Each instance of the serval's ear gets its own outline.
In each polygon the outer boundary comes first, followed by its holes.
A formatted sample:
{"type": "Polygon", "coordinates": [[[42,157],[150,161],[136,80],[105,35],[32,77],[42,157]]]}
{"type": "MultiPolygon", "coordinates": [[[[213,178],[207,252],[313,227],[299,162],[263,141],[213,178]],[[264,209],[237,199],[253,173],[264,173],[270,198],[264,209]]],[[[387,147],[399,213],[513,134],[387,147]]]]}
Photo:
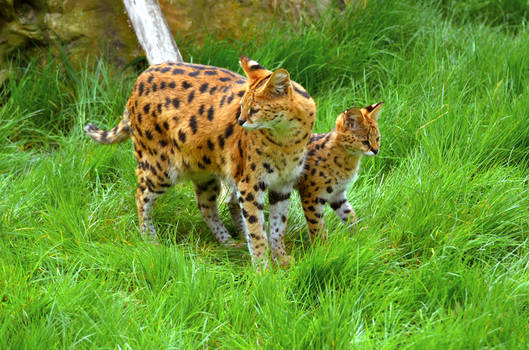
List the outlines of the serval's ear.
{"type": "Polygon", "coordinates": [[[367,115],[372,119],[376,121],[378,121],[378,117],[380,113],[382,107],[384,103],[382,102],[378,102],[380,103],[377,103],[363,108],[367,111],[367,115]]]}
{"type": "Polygon", "coordinates": [[[364,117],[360,108],[354,107],[343,112],[344,120],[345,124],[351,129],[357,128],[361,121],[364,117]]]}
{"type": "Polygon", "coordinates": [[[287,70],[283,69],[284,68],[280,68],[273,72],[268,81],[264,89],[268,93],[272,95],[280,96],[289,94],[291,85],[290,80],[290,76],[287,70]]]}
{"type": "Polygon", "coordinates": [[[240,65],[244,71],[250,82],[253,81],[259,80],[265,77],[270,74],[270,71],[265,68],[257,62],[245,56],[241,56],[239,62],[240,65]]]}

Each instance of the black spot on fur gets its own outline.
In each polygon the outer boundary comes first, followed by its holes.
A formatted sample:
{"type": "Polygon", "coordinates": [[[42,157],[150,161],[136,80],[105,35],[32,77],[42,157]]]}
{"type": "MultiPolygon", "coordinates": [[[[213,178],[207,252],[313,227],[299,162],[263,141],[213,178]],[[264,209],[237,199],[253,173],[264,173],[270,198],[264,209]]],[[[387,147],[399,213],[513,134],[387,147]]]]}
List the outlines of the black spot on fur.
{"type": "Polygon", "coordinates": [[[225,143],[224,139],[222,135],[219,135],[218,138],[218,143],[221,149],[223,149],[225,144],[225,143]]]}
{"type": "Polygon", "coordinates": [[[265,69],[262,65],[258,64],[256,64],[251,66],[250,65],[250,70],[256,70],[265,69]]]}
{"type": "Polygon", "coordinates": [[[199,75],[200,73],[199,69],[198,71],[195,71],[188,73],[188,76],[193,77],[195,77],[199,75]]]}
{"type": "Polygon", "coordinates": [[[184,81],[182,83],[182,87],[185,89],[187,89],[191,87],[193,85],[189,83],[190,82],[184,81]]]}
{"type": "Polygon", "coordinates": [[[260,182],[256,184],[255,184],[253,188],[254,188],[255,191],[265,191],[266,189],[266,184],[264,182],[260,182]]]}
{"type": "Polygon", "coordinates": [[[176,86],[175,82],[173,81],[168,84],[169,88],[174,89],[176,86]]]}
{"type": "Polygon", "coordinates": [[[211,159],[205,155],[204,155],[202,160],[203,160],[204,163],[208,165],[211,164],[211,159]]]}
{"type": "Polygon", "coordinates": [[[214,147],[214,143],[209,139],[207,141],[207,145],[210,150],[213,151],[215,146],[214,147]]]}
{"type": "Polygon", "coordinates": [[[273,169],[271,167],[269,163],[265,162],[262,164],[265,169],[268,173],[273,173],[273,169]]]}
{"type": "Polygon", "coordinates": [[[334,210],[336,210],[342,206],[346,201],[346,199],[344,199],[338,202],[330,203],[331,208],[334,210]]]}
{"type": "Polygon", "coordinates": [[[139,96],[143,96],[142,95],[144,91],[144,84],[145,83],[141,82],[140,83],[138,86],[138,90],[139,96]]]}
{"type": "Polygon", "coordinates": [[[208,109],[207,119],[210,121],[212,121],[214,117],[214,110],[213,106],[209,106],[211,107],[208,109]]]}
{"type": "Polygon", "coordinates": [[[186,133],[184,131],[180,130],[178,132],[178,136],[181,142],[184,143],[186,140],[186,133]]]}
{"type": "Polygon", "coordinates": [[[286,193],[284,194],[272,191],[270,191],[268,195],[270,205],[273,205],[277,203],[282,201],[287,200],[290,198],[290,193],[286,193]]]}
{"type": "Polygon", "coordinates": [[[234,97],[234,96],[233,92],[228,98],[227,100],[227,104],[230,104],[232,101],[234,97]]]}
{"type": "Polygon", "coordinates": [[[162,130],[160,126],[158,125],[160,124],[155,123],[154,125],[155,129],[158,133],[162,134],[162,130]]]}
{"type": "Polygon", "coordinates": [[[161,69],[160,72],[162,73],[166,73],[172,69],[169,67],[165,67],[161,69]]]}
{"type": "Polygon", "coordinates": [[[174,98],[172,101],[172,103],[175,109],[179,108],[179,106],[180,102],[178,98],[174,98]]]}
{"type": "Polygon", "coordinates": [[[225,132],[225,136],[226,138],[230,137],[233,133],[233,130],[234,126],[235,125],[231,124],[226,128],[225,132]]]}
{"type": "Polygon", "coordinates": [[[197,124],[196,117],[192,115],[189,121],[189,125],[194,135],[197,131],[197,124]]]}
{"type": "Polygon", "coordinates": [[[205,75],[214,76],[212,75],[217,75],[217,71],[213,70],[208,70],[204,71],[205,75]]]}
{"type": "Polygon", "coordinates": [[[164,147],[167,146],[167,141],[163,140],[160,140],[159,142],[160,146],[164,147]]]}
{"type": "Polygon", "coordinates": [[[188,96],[188,103],[191,103],[193,101],[195,92],[193,91],[192,90],[188,96]]]}
{"type": "Polygon", "coordinates": [[[246,93],[244,92],[246,91],[242,90],[238,92],[237,95],[237,96],[241,97],[246,93]]]}
{"type": "Polygon", "coordinates": [[[215,86],[211,88],[209,92],[212,96],[217,89],[217,86],[215,86]]]}
{"type": "Polygon", "coordinates": [[[152,76],[151,74],[148,79],[148,82],[151,83],[152,83],[152,82],[154,78],[153,74],[152,76]]]}
{"type": "Polygon", "coordinates": [[[226,98],[226,96],[224,95],[221,100],[220,103],[220,107],[222,107],[226,98]]]}
{"type": "Polygon", "coordinates": [[[199,91],[202,93],[206,92],[208,88],[208,83],[204,83],[200,86],[199,91]]]}
{"type": "Polygon", "coordinates": [[[185,72],[185,70],[177,68],[174,68],[172,72],[173,75],[182,74],[186,73],[185,72]]]}
{"type": "Polygon", "coordinates": [[[252,215],[250,215],[247,220],[248,220],[249,223],[256,223],[258,221],[256,216],[252,215]]]}
{"type": "Polygon", "coordinates": [[[200,115],[203,115],[205,106],[202,104],[199,109],[199,111],[198,111],[200,115]]]}
{"type": "Polygon", "coordinates": [[[147,139],[152,140],[153,138],[152,133],[148,130],[145,131],[145,137],[146,135],[147,139]]]}
{"type": "Polygon", "coordinates": [[[229,81],[233,80],[229,77],[223,77],[219,79],[219,80],[223,82],[229,81]]]}
{"type": "Polygon", "coordinates": [[[326,189],[328,193],[332,193],[333,192],[333,188],[330,186],[329,185],[326,189]]]}

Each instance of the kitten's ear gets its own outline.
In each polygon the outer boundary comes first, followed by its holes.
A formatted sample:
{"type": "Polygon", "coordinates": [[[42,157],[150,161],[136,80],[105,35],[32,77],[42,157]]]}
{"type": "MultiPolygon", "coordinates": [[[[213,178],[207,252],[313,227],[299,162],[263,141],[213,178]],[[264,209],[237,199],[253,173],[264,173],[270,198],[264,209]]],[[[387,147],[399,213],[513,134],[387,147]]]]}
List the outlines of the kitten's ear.
{"type": "Polygon", "coordinates": [[[287,70],[283,69],[284,68],[280,68],[273,72],[268,81],[264,89],[264,90],[273,95],[285,95],[290,93],[290,76],[287,70]]]}
{"type": "Polygon", "coordinates": [[[380,102],[366,107],[365,108],[367,111],[370,118],[376,121],[377,121],[382,107],[384,103],[382,102],[380,102]]]}
{"type": "Polygon", "coordinates": [[[257,62],[245,56],[241,56],[239,62],[240,65],[244,71],[246,75],[250,81],[255,80],[262,78],[271,72],[265,68],[257,62]]]}
{"type": "Polygon", "coordinates": [[[359,108],[354,107],[347,110],[343,112],[345,119],[344,117],[346,124],[349,128],[355,128],[359,125],[360,121],[364,118],[362,112],[359,108]]]}

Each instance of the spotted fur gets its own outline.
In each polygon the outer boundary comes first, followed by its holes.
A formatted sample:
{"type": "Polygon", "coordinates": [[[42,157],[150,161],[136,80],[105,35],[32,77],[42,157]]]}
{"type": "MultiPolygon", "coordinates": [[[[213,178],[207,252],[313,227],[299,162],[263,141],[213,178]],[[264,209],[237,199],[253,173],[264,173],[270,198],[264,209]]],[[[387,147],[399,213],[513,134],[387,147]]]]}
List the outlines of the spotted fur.
{"type": "Polygon", "coordinates": [[[266,189],[272,198],[280,198],[283,205],[271,211],[271,227],[280,228],[269,235],[273,257],[284,263],[289,261],[281,241],[287,212],[283,210],[296,179],[302,171],[304,156],[315,118],[315,102],[300,85],[290,80],[289,73],[282,68],[272,72],[246,57],[241,57],[240,63],[248,78],[218,67],[184,63],[166,63],[151,67],[138,77],[121,121],[114,131],[104,131],[91,124],[84,129],[93,140],[103,143],[111,143],[121,141],[130,135],[133,141],[135,155],[138,162],[137,170],[138,186],[136,197],[141,230],[148,231],[155,237],[156,233],[151,214],[155,200],[174,184],[184,180],[191,180],[194,185],[198,207],[207,224],[220,242],[225,243],[232,239],[219,218],[217,204],[221,180],[235,187],[230,203],[230,210],[246,236],[253,261],[266,264],[268,246],[263,212],[264,196],[266,189]]]}
{"type": "Polygon", "coordinates": [[[337,119],[335,129],[325,134],[312,134],[302,176],[296,186],[299,192],[307,224],[312,238],[321,233],[325,238],[326,234],[323,215],[325,203],[328,203],[344,223],[354,225],[357,220],[355,213],[346,197],[347,186],[356,178],[362,156],[374,156],[379,152],[380,142],[380,134],[378,126],[378,117],[383,104],[379,103],[362,108],[351,108],[341,113],[337,119]]]}

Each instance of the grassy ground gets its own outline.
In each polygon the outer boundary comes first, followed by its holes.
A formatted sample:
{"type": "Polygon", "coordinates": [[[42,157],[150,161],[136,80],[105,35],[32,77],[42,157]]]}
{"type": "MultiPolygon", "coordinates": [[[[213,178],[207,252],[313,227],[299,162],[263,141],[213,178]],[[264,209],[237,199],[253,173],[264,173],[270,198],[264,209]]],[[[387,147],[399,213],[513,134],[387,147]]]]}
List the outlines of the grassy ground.
{"type": "MultiPolygon", "coordinates": [[[[178,185],[158,201],[154,215],[163,243],[156,247],[142,240],[136,221],[134,161],[130,141],[116,146],[98,146],[83,135],[82,126],[91,121],[108,128],[116,124],[137,73],[131,68],[119,73],[103,62],[75,69],[56,58],[43,65],[13,61],[12,77],[0,92],[0,344],[0,348],[236,348],[295,349],[318,348],[400,349],[529,348],[529,203],[528,199],[529,107],[529,6],[523,1],[497,1],[387,2],[370,0],[366,9],[330,14],[317,23],[294,27],[267,28],[254,39],[214,42],[198,47],[189,36],[177,38],[186,60],[237,69],[237,57],[243,53],[272,68],[283,66],[316,98],[319,108],[316,132],[331,130],[336,114],[348,107],[386,101],[381,118],[382,146],[380,155],[364,162],[359,179],[348,194],[362,221],[356,234],[344,228],[329,209],[326,214],[330,236],[325,245],[310,246],[297,196],[291,203],[287,239],[298,262],[288,270],[271,271],[261,276],[255,274],[246,251],[219,247],[201,220],[189,183],[178,185]]],[[[222,207],[222,217],[228,222],[227,208],[222,207]]]]}

